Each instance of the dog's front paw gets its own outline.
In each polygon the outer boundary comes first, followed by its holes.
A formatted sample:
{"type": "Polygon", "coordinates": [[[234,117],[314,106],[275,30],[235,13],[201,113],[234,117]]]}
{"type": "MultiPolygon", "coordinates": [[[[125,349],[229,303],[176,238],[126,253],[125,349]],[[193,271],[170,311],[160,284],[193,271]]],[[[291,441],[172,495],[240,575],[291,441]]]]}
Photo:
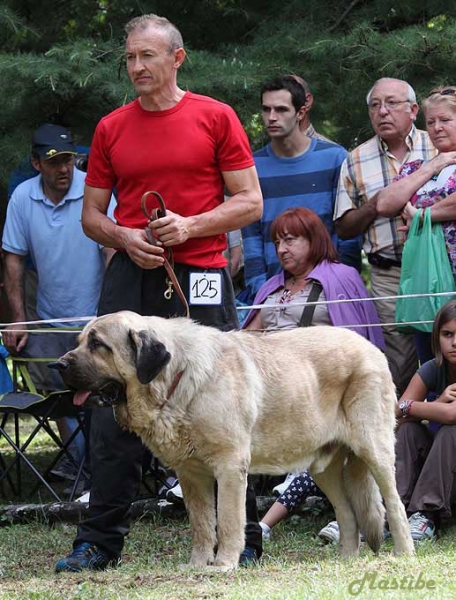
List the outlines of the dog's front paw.
{"type": "Polygon", "coordinates": [[[190,566],[194,568],[201,568],[206,567],[214,563],[214,552],[202,552],[194,550],[191,555],[190,566]]]}
{"type": "Polygon", "coordinates": [[[215,565],[216,564],[206,567],[206,570],[211,571],[225,573],[223,572],[228,572],[232,570],[237,568],[238,566],[237,564],[233,566],[215,565]]]}
{"type": "Polygon", "coordinates": [[[236,569],[239,565],[239,554],[217,554],[215,559],[214,566],[218,569],[223,571],[224,570],[236,569]]]}

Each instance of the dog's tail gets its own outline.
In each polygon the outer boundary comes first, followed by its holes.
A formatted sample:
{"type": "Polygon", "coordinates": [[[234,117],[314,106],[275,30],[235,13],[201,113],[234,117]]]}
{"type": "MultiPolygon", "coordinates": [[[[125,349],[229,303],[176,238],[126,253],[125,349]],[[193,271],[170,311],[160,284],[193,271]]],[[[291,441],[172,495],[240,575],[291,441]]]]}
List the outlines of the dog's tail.
{"type": "Polygon", "coordinates": [[[364,462],[354,454],[350,452],[344,470],[344,487],[354,513],[359,528],[365,540],[372,550],[377,553],[383,541],[384,531],[385,510],[382,501],[380,491],[372,475],[364,462]]]}

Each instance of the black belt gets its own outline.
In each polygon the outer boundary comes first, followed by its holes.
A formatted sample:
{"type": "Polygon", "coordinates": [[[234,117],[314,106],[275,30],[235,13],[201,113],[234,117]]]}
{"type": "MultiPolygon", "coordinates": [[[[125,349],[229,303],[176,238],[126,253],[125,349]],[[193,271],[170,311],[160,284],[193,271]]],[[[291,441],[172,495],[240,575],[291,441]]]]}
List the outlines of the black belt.
{"type": "Polygon", "coordinates": [[[382,269],[388,270],[392,267],[401,267],[401,261],[389,259],[378,254],[375,253],[367,255],[368,262],[372,265],[382,269]]]}

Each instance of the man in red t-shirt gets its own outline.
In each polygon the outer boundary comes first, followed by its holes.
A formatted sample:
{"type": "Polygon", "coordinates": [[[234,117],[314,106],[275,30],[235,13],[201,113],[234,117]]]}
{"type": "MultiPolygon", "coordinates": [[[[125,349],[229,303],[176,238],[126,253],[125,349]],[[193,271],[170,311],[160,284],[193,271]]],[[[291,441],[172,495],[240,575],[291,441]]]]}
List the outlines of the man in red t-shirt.
{"type": "MultiPolygon", "coordinates": [[[[93,140],[86,183],[82,220],[85,233],[103,246],[117,249],[106,273],[99,306],[99,315],[128,309],[141,314],[168,317],[184,314],[184,307],[176,292],[166,299],[167,273],[163,266],[165,249],[172,246],[175,263],[175,274],[189,302],[191,318],[225,331],[236,328],[238,323],[230,275],[223,252],[226,247],[226,232],[240,228],[262,217],[262,196],[248,140],[236,115],[230,107],[213,99],[183,91],[177,85],[177,72],[185,58],[181,33],[165,18],[145,14],[127,23],[126,58],[128,74],[138,95],[135,101],[110,113],[99,122],[93,140]],[[140,207],[143,194],[151,189],[160,193],[166,203],[167,215],[150,223],[140,207]],[[201,298],[196,298],[197,282],[209,276],[215,281],[210,305],[201,305],[201,298]],[[117,188],[116,223],[106,216],[111,192],[117,188]],[[159,244],[151,244],[146,233],[147,226],[159,244]],[[224,187],[229,191],[230,199],[224,203],[224,187]]],[[[57,563],[56,571],[99,570],[118,562],[130,522],[130,506],[139,487],[143,447],[139,438],[120,429],[114,419],[112,411],[95,408],[92,415],[91,432],[91,465],[93,477],[88,518],[79,525],[72,553],[57,563]]],[[[261,553],[261,529],[256,521],[254,497],[247,501],[248,521],[246,531],[247,558],[258,558],[261,553]]]]}

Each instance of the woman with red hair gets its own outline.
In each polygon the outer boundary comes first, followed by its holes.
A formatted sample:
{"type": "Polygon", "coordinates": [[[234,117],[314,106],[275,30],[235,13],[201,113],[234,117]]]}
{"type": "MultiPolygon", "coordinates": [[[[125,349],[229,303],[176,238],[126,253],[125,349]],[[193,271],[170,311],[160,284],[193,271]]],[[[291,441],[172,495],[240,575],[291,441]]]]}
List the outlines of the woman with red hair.
{"type": "Polygon", "coordinates": [[[242,326],[247,329],[264,329],[269,331],[306,325],[324,325],[347,326],[366,338],[383,350],[384,344],[381,328],[377,326],[369,327],[370,324],[379,325],[378,316],[372,301],[363,302],[359,299],[370,297],[358,272],[353,268],[337,262],[337,253],[326,227],[316,213],[307,208],[298,207],[287,210],[278,215],[271,225],[271,238],[274,242],[283,271],[269,279],[259,290],[254,301],[254,307],[261,304],[265,308],[251,310],[242,326]],[[309,303],[317,301],[322,302],[316,305],[309,303]]]}

